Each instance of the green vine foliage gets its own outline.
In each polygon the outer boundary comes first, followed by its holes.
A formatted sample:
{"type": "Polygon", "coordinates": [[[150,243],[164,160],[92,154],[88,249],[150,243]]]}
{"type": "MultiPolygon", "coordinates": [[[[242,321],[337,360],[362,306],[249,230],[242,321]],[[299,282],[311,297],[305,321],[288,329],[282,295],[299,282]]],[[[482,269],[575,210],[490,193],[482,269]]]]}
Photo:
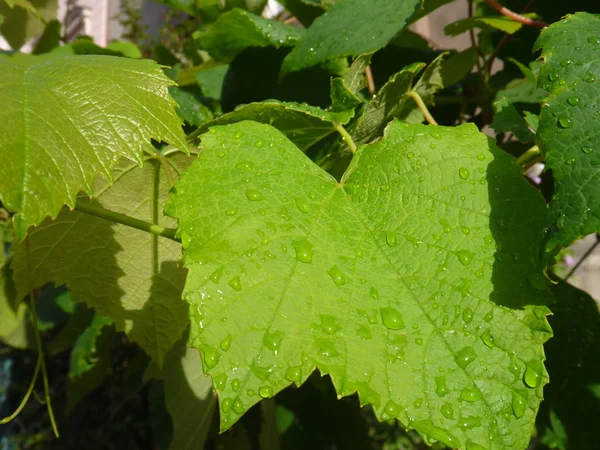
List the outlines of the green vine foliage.
{"type": "MultiPolygon", "coordinates": [[[[190,35],[148,51],[157,61],[145,60],[135,43],[115,41],[103,49],[84,37],[64,43],[58,21],[48,22],[32,53],[0,52],[0,341],[8,354],[34,350],[38,354],[19,392],[23,397],[6,408],[6,424],[23,413],[32,393],[44,392],[42,443],[78,442],[77,415],[83,417],[92,395],[121,383],[127,398],[112,406],[99,434],[118,437],[111,425],[134,396],[149,408],[149,442],[138,448],[262,448],[449,448],[491,450],[596,448],[592,419],[599,410],[598,309],[592,297],[554,274],[560,251],[589,233],[600,233],[600,152],[598,99],[600,95],[600,24],[596,2],[573,0],[570,11],[545,7],[538,13],[508,14],[493,1],[480,2],[470,15],[444,28],[448,36],[470,32],[473,46],[461,52],[436,50],[408,26],[449,1],[285,0],[285,11],[275,18],[263,17],[264,1],[167,1],[169,20],[181,14],[188,24],[202,24],[190,35]],[[56,361],[64,353],[66,388],[62,396],[52,387],[56,361]],[[541,179],[526,176],[535,163],[546,164],[541,179]],[[511,53],[515,41],[532,51],[511,53]],[[496,58],[505,64],[498,72],[490,71],[496,58]]],[[[19,8],[46,22],[31,2],[5,2],[0,11],[19,8]]],[[[24,20],[4,12],[3,32],[24,20]]],[[[503,5],[521,12],[516,0],[503,5]]]]}

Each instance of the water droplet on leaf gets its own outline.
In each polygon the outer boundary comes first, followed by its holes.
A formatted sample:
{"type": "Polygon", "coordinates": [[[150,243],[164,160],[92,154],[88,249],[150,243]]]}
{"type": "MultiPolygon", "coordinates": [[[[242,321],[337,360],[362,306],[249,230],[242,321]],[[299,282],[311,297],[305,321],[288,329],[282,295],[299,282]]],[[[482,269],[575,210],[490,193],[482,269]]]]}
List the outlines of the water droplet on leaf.
{"type": "Polygon", "coordinates": [[[518,419],[524,416],[526,409],[526,401],[524,397],[514,391],[512,394],[512,409],[515,416],[518,419]]]}
{"type": "Polygon", "coordinates": [[[472,402],[474,402],[482,398],[482,394],[480,390],[475,386],[465,388],[461,391],[461,395],[460,398],[465,401],[472,402]]]}
{"type": "Polygon", "coordinates": [[[273,394],[273,389],[271,386],[265,385],[266,386],[261,386],[258,391],[259,395],[263,398],[268,398],[272,396],[273,394]]]}
{"type": "Polygon", "coordinates": [[[466,346],[455,355],[454,359],[458,366],[464,369],[474,360],[477,356],[472,346],[466,346]]]}
{"type": "Polygon", "coordinates": [[[337,286],[341,286],[345,284],[346,280],[345,279],[345,274],[336,266],[338,265],[334,265],[328,272],[329,275],[333,281],[337,286]]]}
{"type": "Polygon", "coordinates": [[[465,266],[470,264],[473,256],[471,251],[465,249],[463,250],[458,251],[457,255],[459,260],[461,264],[465,266]]]}
{"type": "Polygon", "coordinates": [[[242,290],[241,281],[239,276],[235,276],[229,281],[228,285],[237,291],[241,291],[242,290]]]}
{"type": "Polygon", "coordinates": [[[247,189],[245,194],[249,201],[259,201],[264,200],[264,196],[263,195],[259,190],[253,189],[247,189]]]}
{"type": "Polygon", "coordinates": [[[533,360],[527,363],[525,373],[523,377],[523,380],[526,386],[533,388],[537,387],[541,382],[543,370],[543,366],[540,360],[533,360]]]}
{"type": "Polygon", "coordinates": [[[296,260],[303,263],[308,264],[312,263],[313,253],[313,247],[311,243],[306,240],[299,241],[293,241],[293,245],[296,252],[296,260]]]}
{"type": "Polygon", "coordinates": [[[485,345],[491,348],[495,347],[495,340],[492,334],[491,333],[490,329],[487,329],[481,336],[481,340],[483,341],[485,345]]]}
{"type": "Polygon", "coordinates": [[[469,171],[467,168],[461,167],[459,170],[459,175],[461,179],[465,180],[469,178],[469,171]]]}

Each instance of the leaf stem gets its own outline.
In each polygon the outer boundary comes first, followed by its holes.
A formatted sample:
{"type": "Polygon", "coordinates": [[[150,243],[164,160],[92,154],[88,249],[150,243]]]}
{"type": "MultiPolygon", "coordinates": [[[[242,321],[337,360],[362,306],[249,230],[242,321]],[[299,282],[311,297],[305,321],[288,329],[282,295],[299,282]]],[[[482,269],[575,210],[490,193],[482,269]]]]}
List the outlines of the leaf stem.
{"type": "Polygon", "coordinates": [[[373,97],[376,93],[376,89],[372,72],[371,67],[370,65],[367,65],[365,69],[365,73],[367,84],[368,92],[371,97],[373,97]]]}
{"type": "Polygon", "coordinates": [[[438,124],[433,117],[426,106],[421,97],[417,92],[411,90],[406,94],[413,98],[419,109],[423,114],[428,123],[432,125],[438,125],[438,124]]]}
{"type": "Polygon", "coordinates": [[[501,14],[525,25],[534,27],[539,28],[543,28],[549,25],[544,22],[534,20],[526,17],[514,12],[498,3],[496,0],[484,0],[487,4],[493,8],[501,14]]]}
{"type": "Polygon", "coordinates": [[[35,370],[29,386],[26,393],[21,402],[14,412],[10,415],[0,420],[0,424],[5,424],[13,420],[21,411],[24,407],[28,401],[33,391],[41,366],[42,356],[40,352],[37,360],[35,370]]]}
{"type": "Polygon", "coordinates": [[[351,136],[340,123],[333,122],[332,123],[334,127],[342,137],[342,138],[346,143],[350,149],[353,154],[355,154],[357,149],[357,147],[351,136]]]}
{"type": "Polygon", "coordinates": [[[581,265],[590,255],[600,243],[600,235],[596,233],[596,241],[586,252],[580,259],[577,263],[570,271],[564,279],[565,282],[569,280],[569,279],[574,273],[581,265]]]}
{"type": "Polygon", "coordinates": [[[539,146],[535,145],[529,149],[519,157],[516,160],[516,165],[523,166],[538,158],[542,156],[539,146]]]}
{"type": "Polygon", "coordinates": [[[92,215],[114,222],[118,223],[137,229],[170,239],[177,242],[181,242],[176,236],[176,230],[171,228],[167,228],[119,213],[96,206],[90,203],[78,201],[76,204],[74,209],[80,212],[92,215]]]}
{"type": "Polygon", "coordinates": [[[40,365],[44,389],[44,397],[51,425],[56,438],[60,437],[58,430],[51,403],[49,383],[48,378],[43,347],[40,334],[35,299],[33,293],[33,278],[31,272],[30,243],[27,236],[25,241],[26,249],[26,254],[27,276],[29,290],[28,294],[31,311],[34,335],[38,352],[38,357],[40,361],[40,365]]]}

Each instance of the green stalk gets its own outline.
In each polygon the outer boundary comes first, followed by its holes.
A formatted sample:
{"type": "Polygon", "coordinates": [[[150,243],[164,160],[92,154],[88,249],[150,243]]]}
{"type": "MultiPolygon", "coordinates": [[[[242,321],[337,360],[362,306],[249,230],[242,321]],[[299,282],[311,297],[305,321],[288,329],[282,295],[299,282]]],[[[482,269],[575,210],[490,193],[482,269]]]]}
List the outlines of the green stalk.
{"type": "Polygon", "coordinates": [[[409,91],[407,95],[409,95],[415,102],[429,124],[434,125],[438,125],[426,106],[421,97],[417,92],[413,91],[409,91]]]}
{"type": "Polygon", "coordinates": [[[96,206],[90,203],[78,201],[76,204],[74,209],[80,212],[93,215],[104,219],[147,232],[179,242],[181,241],[176,236],[176,229],[168,228],[164,227],[109,210],[96,206]]]}
{"type": "Polygon", "coordinates": [[[350,149],[353,154],[356,153],[357,147],[351,136],[345,129],[343,126],[335,122],[331,122],[336,130],[342,137],[342,138],[346,143],[350,149]]]}
{"type": "Polygon", "coordinates": [[[529,149],[524,153],[516,160],[516,164],[520,166],[533,165],[529,163],[536,162],[543,156],[538,146],[535,145],[529,149]]]}

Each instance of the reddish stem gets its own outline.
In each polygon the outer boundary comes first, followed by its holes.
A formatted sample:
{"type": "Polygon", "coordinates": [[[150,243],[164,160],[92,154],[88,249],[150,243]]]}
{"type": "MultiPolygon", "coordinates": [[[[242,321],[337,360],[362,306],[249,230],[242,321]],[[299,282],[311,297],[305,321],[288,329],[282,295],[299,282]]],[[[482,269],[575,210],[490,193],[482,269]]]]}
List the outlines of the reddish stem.
{"type": "Polygon", "coordinates": [[[501,14],[523,24],[528,26],[532,26],[538,28],[542,28],[548,26],[548,24],[544,22],[538,21],[525,17],[506,8],[501,5],[495,0],[484,0],[488,5],[495,9],[501,14]]]}

